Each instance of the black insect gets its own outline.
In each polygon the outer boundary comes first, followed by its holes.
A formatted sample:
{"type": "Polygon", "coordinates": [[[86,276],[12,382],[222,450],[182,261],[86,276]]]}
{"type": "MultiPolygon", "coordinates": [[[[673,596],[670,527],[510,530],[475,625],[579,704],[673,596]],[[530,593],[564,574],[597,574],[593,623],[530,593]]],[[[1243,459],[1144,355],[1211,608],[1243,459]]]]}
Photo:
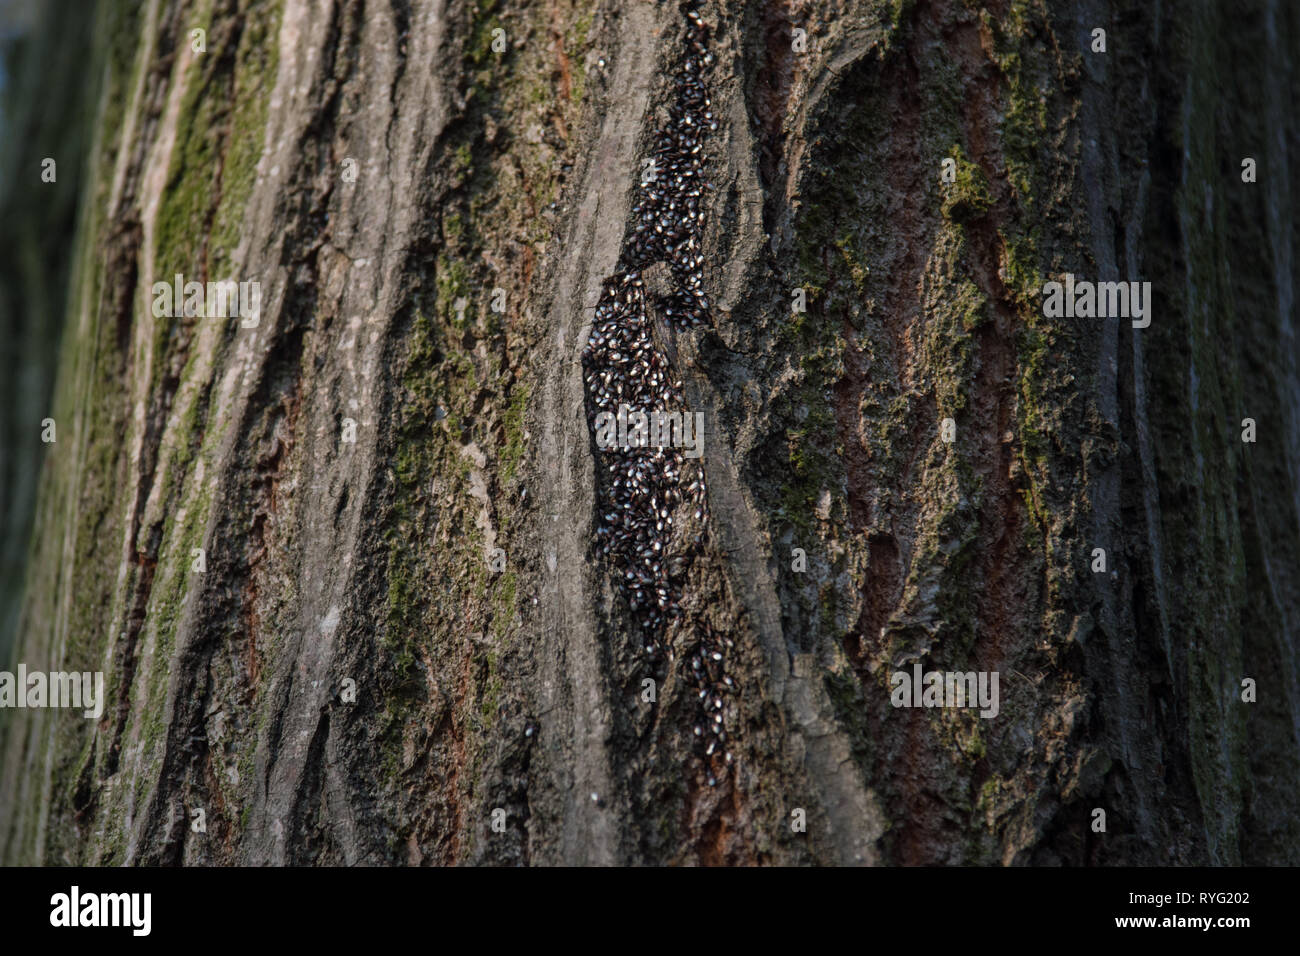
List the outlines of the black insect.
{"type": "MultiPolygon", "coordinates": [[[[651,171],[641,182],[616,274],[605,281],[583,357],[588,419],[594,431],[600,413],[618,414],[621,406],[647,412],[683,410],[682,385],[671,372],[676,353],[672,335],[709,323],[709,300],[704,291],[703,257],[705,132],[717,129],[703,75],[714,59],[707,50],[708,32],[695,1],[683,5],[685,35],[666,126],[654,132],[651,171]]],[[[600,448],[599,459],[597,551],[610,562],[648,657],[659,659],[668,625],[681,614],[682,587],[688,562],[677,558],[702,541],[709,518],[706,481],[698,460],[686,459],[678,447],[615,447],[600,448]]],[[[709,784],[716,783],[717,758],[730,765],[733,756],[725,748],[723,695],[735,686],[723,672],[723,652],[732,643],[709,634],[691,654],[689,673],[698,690],[700,717],[694,731],[710,764],[709,784]]]]}

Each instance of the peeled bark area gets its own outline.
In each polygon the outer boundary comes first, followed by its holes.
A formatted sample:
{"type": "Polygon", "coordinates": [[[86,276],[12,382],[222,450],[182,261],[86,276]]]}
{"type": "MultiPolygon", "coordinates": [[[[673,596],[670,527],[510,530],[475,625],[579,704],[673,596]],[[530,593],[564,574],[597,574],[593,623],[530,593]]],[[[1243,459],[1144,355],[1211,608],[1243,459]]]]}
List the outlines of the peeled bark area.
{"type": "Polygon", "coordinates": [[[666,114],[685,30],[677,3],[145,0],[100,4],[86,81],[99,92],[52,411],[60,432],[44,461],[15,655],[31,669],[105,671],[109,701],[97,722],[56,710],[0,711],[0,859],[7,863],[183,864],[1300,864],[1300,354],[1295,325],[1296,212],[1288,158],[1300,154],[1299,15],[1286,3],[1001,2],[706,3],[712,105],[704,247],[713,325],[675,338],[687,407],[704,412],[710,536],[690,570],[668,662],[646,661],[613,570],[596,551],[596,458],[580,363],[603,280],[615,273],[644,159],[666,114]],[[1044,317],[1042,287],[1062,277],[1152,282],[1152,323],[1044,317]],[[705,634],[727,634],[729,769],[718,774],[693,733],[700,707],[683,663],[705,634]],[[263,290],[259,321],[154,316],[153,283],[256,278],[263,290]],[[923,670],[999,672],[1000,712],[892,706],[891,674],[923,670]]]}

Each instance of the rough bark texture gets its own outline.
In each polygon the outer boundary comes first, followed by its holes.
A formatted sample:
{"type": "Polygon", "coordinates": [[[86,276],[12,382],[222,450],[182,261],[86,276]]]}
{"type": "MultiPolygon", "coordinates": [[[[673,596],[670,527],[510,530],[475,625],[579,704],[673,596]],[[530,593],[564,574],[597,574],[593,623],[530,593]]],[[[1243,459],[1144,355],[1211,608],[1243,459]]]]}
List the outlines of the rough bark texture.
{"type": "Polygon", "coordinates": [[[595,553],[595,458],[579,359],[602,281],[614,271],[649,139],[669,101],[683,24],[674,2],[126,0],[101,4],[85,78],[98,99],[52,410],[60,431],[44,459],[14,661],[49,670],[104,670],[110,698],[100,721],[48,710],[0,711],[0,860],[127,864],[990,863],[1021,864],[1300,863],[1300,373],[1295,323],[1296,210],[1288,163],[1300,150],[1300,18],[1292,4],[1187,2],[708,2],[713,106],[706,250],[714,328],[677,336],[677,362],[691,408],[704,411],[712,536],[689,578],[673,664],[646,665],[609,569],[595,553]],[[705,628],[732,636],[726,721],[735,761],[714,783],[692,730],[698,707],[680,664],[705,628]],[[1066,271],[1088,279],[1151,280],[1153,322],[1043,318],[1042,283],[1066,271]],[[918,661],[927,669],[999,671],[1001,713],[891,707],[889,675],[918,661]],[[261,281],[261,322],[153,317],[151,287],[174,276],[261,281]],[[1242,158],[1258,160],[1258,183],[1241,181],[1242,158]],[[207,30],[205,54],[190,52],[192,28],[207,30]],[[1258,702],[1241,701],[1242,678],[1258,681],[1258,702]],[[1091,53],[1093,28],[1107,30],[1107,53],[1091,53]]]}

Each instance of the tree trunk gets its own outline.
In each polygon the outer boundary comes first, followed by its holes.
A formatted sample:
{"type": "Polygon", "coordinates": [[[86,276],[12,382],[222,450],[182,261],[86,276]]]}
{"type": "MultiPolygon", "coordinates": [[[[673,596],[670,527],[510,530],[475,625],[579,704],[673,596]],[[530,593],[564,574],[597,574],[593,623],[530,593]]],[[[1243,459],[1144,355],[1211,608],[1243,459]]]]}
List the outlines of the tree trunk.
{"type": "Polygon", "coordinates": [[[675,2],[141,0],[100,4],[83,81],[97,98],[57,373],[13,660],[32,670],[105,672],[106,704],[98,720],[54,708],[0,711],[0,859],[7,863],[366,864],[1031,864],[1300,863],[1300,355],[1295,322],[1296,211],[1287,164],[1300,147],[1299,13],[1289,4],[914,0],[703,2],[701,34],[675,2]],[[592,419],[603,358],[588,346],[611,292],[642,265],[632,241],[647,159],[664,159],[656,131],[682,129],[682,78],[697,38],[715,129],[703,122],[703,322],[688,330],[649,320],[684,409],[704,414],[701,517],[684,500],[657,579],[680,612],[655,630],[608,532],[620,500],[592,419]],[[1053,315],[1044,286],[1068,273],[1080,281],[1150,282],[1149,321],[1053,315]],[[175,275],[260,283],[257,319],[167,315],[175,275]],[[915,670],[998,675],[997,715],[969,706],[896,706],[915,670]]]}

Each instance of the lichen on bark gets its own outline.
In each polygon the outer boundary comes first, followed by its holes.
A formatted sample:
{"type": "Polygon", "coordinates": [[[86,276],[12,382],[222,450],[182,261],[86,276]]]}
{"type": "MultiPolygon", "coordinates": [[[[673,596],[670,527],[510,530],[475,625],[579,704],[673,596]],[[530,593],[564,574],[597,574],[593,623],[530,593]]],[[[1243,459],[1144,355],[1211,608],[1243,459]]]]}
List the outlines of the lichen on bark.
{"type": "Polygon", "coordinates": [[[99,722],[31,710],[0,715],[0,858],[7,862],[135,864],[1296,863],[1297,621],[1300,617],[1300,387],[1294,325],[1295,215],[1285,166],[1297,142],[1296,12],[1264,0],[1231,15],[1205,0],[1169,8],[949,0],[704,3],[716,60],[704,244],[714,325],[678,339],[687,403],[704,412],[712,539],[689,575],[673,651],[685,659],[704,633],[733,640],[735,772],[714,786],[692,738],[694,688],[674,667],[648,668],[595,551],[596,475],[579,359],[603,280],[613,272],[653,131],[664,121],[681,27],[678,4],[497,0],[308,5],[298,0],[143,0],[99,4],[84,97],[94,103],[50,415],[59,425],[36,491],[14,658],[34,667],[105,670],[109,704],[99,722]],[[1046,318],[1039,290],[1061,273],[1152,282],[1152,324],[1046,318]],[[891,707],[890,675],[912,667],[1001,673],[1000,715],[891,707]],[[152,282],[256,277],[264,291],[259,323],[152,315],[152,282]],[[1258,159],[1259,182],[1242,182],[1242,157],[1258,159]],[[1088,36],[1100,24],[1110,52],[1091,53],[1088,36]],[[1245,677],[1259,681],[1258,703],[1240,702],[1245,677]],[[1089,828],[1096,806],[1108,809],[1108,833],[1089,828]],[[208,51],[193,53],[188,31],[201,24],[208,51]]]}

